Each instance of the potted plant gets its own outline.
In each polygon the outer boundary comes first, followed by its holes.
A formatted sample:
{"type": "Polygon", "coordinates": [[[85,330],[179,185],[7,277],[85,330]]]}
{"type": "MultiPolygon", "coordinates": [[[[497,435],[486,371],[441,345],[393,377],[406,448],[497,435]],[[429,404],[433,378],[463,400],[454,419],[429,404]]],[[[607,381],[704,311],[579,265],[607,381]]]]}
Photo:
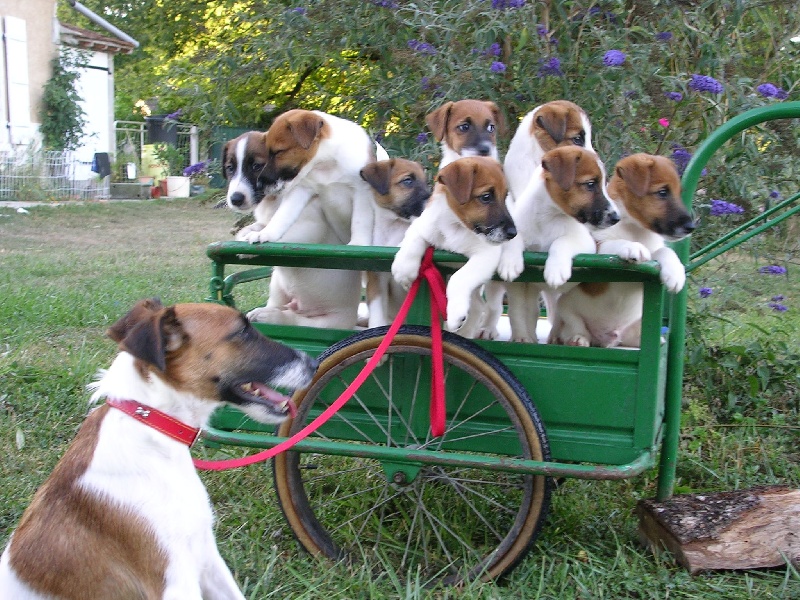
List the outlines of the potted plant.
{"type": "Polygon", "coordinates": [[[154,153],[156,159],[162,167],[166,183],[166,195],[169,197],[188,197],[190,194],[190,177],[183,175],[183,167],[186,163],[184,153],[176,147],[170,144],[164,143],[158,143],[154,145],[154,153]]]}
{"type": "Polygon", "coordinates": [[[210,161],[200,161],[200,162],[190,165],[183,170],[183,175],[189,177],[191,181],[191,195],[195,196],[204,193],[210,180],[209,171],[210,161]]]}

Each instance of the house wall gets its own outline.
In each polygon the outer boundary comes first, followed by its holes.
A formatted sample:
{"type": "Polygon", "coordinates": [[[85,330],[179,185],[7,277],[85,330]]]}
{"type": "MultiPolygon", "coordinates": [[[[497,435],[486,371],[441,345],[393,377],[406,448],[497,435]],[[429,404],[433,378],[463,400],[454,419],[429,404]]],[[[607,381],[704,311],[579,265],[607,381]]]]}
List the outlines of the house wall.
{"type": "Polygon", "coordinates": [[[39,115],[43,88],[51,73],[51,61],[57,54],[57,31],[55,15],[56,0],[3,0],[0,4],[0,12],[4,32],[8,32],[7,16],[24,21],[24,44],[18,40],[13,49],[6,40],[1,58],[3,63],[0,72],[0,151],[10,144],[15,145],[26,142],[25,137],[36,138],[40,121],[39,115]],[[26,71],[27,92],[23,91],[24,86],[20,71],[26,71]],[[23,46],[25,50],[23,59],[20,55],[23,46]],[[23,69],[26,60],[28,69],[23,69]]]}
{"type": "Polygon", "coordinates": [[[83,50],[80,52],[82,66],[78,69],[80,77],[76,84],[76,90],[82,99],[81,104],[85,117],[84,135],[74,154],[76,160],[86,167],[86,174],[79,178],[87,178],[91,176],[88,169],[95,153],[100,152],[114,153],[115,135],[113,124],[113,54],[83,50]]]}

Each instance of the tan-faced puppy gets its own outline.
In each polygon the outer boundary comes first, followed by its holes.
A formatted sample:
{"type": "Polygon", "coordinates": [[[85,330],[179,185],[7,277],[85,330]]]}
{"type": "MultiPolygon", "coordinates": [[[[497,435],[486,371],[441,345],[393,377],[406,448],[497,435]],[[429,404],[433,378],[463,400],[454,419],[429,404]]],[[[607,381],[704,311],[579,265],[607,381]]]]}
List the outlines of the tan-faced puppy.
{"type": "MultiPolygon", "coordinates": [[[[355,328],[357,320],[361,286],[359,272],[334,269],[318,269],[275,266],[270,281],[267,305],[248,312],[248,318],[253,322],[347,329],[355,328]]],[[[237,241],[251,241],[272,222],[284,202],[292,201],[287,195],[280,193],[264,193],[268,186],[264,178],[269,152],[266,145],[266,134],[257,132],[249,132],[227,143],[223,152],[223,171],[228,182],[227,202],[229,207],[240,212],[253,212],[256,222],[240,230],[236,235],[237,241]]],[[[347,239],[340,238],[325,217],[319,196],[312,196],[302,209],[298,218],[281,238],[281,242],[337,245],[347,243],[347,239]]]]}
{"type": "MultiPolygon", "coordinates": [[[[575,146],[557,148],[546,153],[527,187],[512,205],[511,212],[519,232],[518,237],[503,245],[498,274],[507,281],[512,281],[522,272],[524,265],[522,253],[526,250],[548,253],[544,271],[545,285],[555,289],[564,285],[571,276],[573,257],[579,253],[595,253],[595,242],[587,226],[608,227],[620,219],[606,192],[604,167],[595,152],[575,146]]],[[[537,283],[513,283],[507,289],[512,336],[517,341],[536,342],[535,327],[539,312],[538,296],[543,286],[537,283]]]]}
{"type": "Polygon", "coordinates": [[[285,419],[291,401],[268,386],[292,389],[308,385],[317,366],[310,357],[264,337],[236,310],[216,304],[180,304],[165,309],[156,299],[139,302],[132,311],[109,329],[109,336],[119,343],[120,353],[94,386],[93,402],[105,397],[109,403],[92,411],[55,469],[35,495],[0,559],[0,597],[7,599],[115,600],[197,598],[244,599],[217,549],[213,529],[213,514],[208,494],[193,465],[189,449],[198,428],[203,427],[214,410],[225,403],[236,406],[261,423],[278,423],[285,419]]]}
{"type": "MultiPolygon", "coordinates": [[[[672,162],[664,157],[642,154],[636,154],[620,160],[608,185],[608,193],[617,201],[621,214],[621,221],[610,228],[595,232],[599,253],[615,254],[626,260],[640,262],[654,259],[660,264],[662,282],[669,292],[679,292],[685,284],[685,268],[673,250],[665,246],[665,240],[677,241],[691,234],[695,226],[681,199],[680,178],[672,162]]],[[[613,347],[619,345],[639,347],[643,292],[641,283],[614,282],[610,283],[581,283],[564,294],[558,299],[549,342],[580,346],[613,347]]]]}
{"type": "MultiPolygon", "coordinates": [[[[431,194],[422,164],[401,158],[373,162],[362,169],[361,174],[373,189],[376,208],[373,241],[374,246],[399,246],[412,220],[421,214],[427,201],[431,194]]],[[[386,272],[368,272],[366,288],[367,303],[369,311],[368,326],[373,327],[388,325],[394,319],[405,297],[405,290],[386,272]]]]}
{"type": "Polygon", "coordinates": [[[248,239],[251,243],[282,241],[289,230],[298,220],[303,210],[312,198],[316,198],[327,222],[338,238],[355,245],[370,245],[374,219],[371,187],[360,177],[360,170],[375,159],[375,145],[364,130],[356,123],[318,111],[295,109],[278,116],[264,136],[266,155],[259,181],[263,182],[263,192],[267,195],[275,195],[281,200],[280,205],[266,227],[250,235],[248,239]]]}
{"type": "MultiPolygon", "coordinates": [[[[513,137],[504,161],[504,169],[511,194],[509,206],[513,205],[514,198],[522,194],[539,166],[545,153],[558,147],[578,146],[592,150],[591,135],[591,125],[585,112],[576,104],[563,100],[557,100],[540,105],[528,113],[521,121],[513,137]]],[[[505,283],[493,281],[486,285],[486,320],[478,336],[491,340],[498,336],[497,323],[502,313],[502,303],[506,290],[505,283]]],[[[544,290],[542,295],[553,304],[559,292],[544,290]]]]}
{"type": "Polygon", "coordinates": [[[459,157],[482,156],[498,159],[497,142],[497,132],[503,128],[502,114],[495,102],[467,99],[454,102],[448,102],[426,116],[426,123],[437,141],[441,143],[442,155],[439,167],[441,169],[459,157]]]}
{"type": "Polygon", "coordinates": [[[392,266],[392,275],[406,290],[417,277],[423,255],[428,246],[460,253],[468,258],[467,262],[450,277],[447,287],[447,328],[466,337],[473,337],[481,322],[483,308],[479,290],[493,275],[500,259],[501,243],[514,237],[516,233],[514,222],[505,205],[507,188],[500,164],[492,158],[469,157],[455,160],[438,173],[434,191],[424,211],[410,226],[403,239],[392,266]]]}

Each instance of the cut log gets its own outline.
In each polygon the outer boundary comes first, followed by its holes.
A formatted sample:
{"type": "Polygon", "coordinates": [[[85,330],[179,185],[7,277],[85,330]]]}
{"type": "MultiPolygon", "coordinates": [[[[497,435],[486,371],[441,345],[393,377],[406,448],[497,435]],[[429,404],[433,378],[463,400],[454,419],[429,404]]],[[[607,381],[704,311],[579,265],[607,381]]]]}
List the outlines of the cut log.
{"type": "Polygon", "coordinates": [[[779,486],[736,491],[702,494],[677,495],[666,501],[642,500],[637,505],[640,539],[655,552],[666,549],[674,555],[677,561],[693,574],[702,570],[727,569],[745,569],[782,566],[789,562],[797,565],[800,561],[800,490],[779,486]]]}

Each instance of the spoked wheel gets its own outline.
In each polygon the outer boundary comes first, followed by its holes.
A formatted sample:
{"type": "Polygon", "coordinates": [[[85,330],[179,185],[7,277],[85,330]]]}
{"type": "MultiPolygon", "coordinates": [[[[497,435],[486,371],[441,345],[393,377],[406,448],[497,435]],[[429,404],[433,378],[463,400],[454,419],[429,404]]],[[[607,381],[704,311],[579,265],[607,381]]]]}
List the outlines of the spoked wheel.
{"type": "MultiPolygon", "coordinates": [[[[349,442],[349,455],[285,452],[274,458],[274,476],[280,505],[298,540],[307,551],[336,560],[366,561],[376,568],[421,578],[427,585],[496,578],[511,570],[525,554],[541,528],[549,504],[550,484],[548,477],[487,470],[464,465],[427,464],[410,460],[406,453],[438,452],[483,457],[514,457],[549,461],[549,451],[542,423],[526,391],[503,364],[469,340],[444,332],[444,364],[446,399],[446,431],[440,439],[431,437],[429,416],[431,339],[428,327],[408,326],[401,328],[381,364],[347,404],[311,437],[316,441],[349,442]],[[399,450],[379,458],[358,456],[359,446],[399,450]]],[[[279,434],[286,437],[301,429],[339,396],[375,351],[388,328],[375,328],[356,334],[331,347],[320,358],[321,365],[310,388],[299,398],[296,418],[282,424],[279,434]]]]}

